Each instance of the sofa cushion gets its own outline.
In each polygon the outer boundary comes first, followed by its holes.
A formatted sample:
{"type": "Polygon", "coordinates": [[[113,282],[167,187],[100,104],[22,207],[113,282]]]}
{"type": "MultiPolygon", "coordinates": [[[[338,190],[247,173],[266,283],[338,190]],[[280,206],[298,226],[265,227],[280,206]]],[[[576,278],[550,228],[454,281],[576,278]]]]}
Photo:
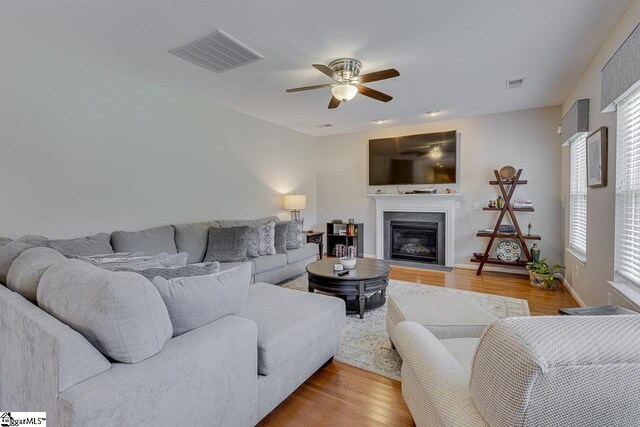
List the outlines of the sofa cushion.
{"type": "Polygon", "coordinates": [[[274,239],[274,243],[275,249],[277,254],[286,254],[287,250],[286,246],[288,233],[289,222],[277,221],[275,226],[274,235],[275,235],[274,239]]]}
{"type": "Polygon", "coordinates": [[[4,247],[5,246],[9,243],[13,241],[12,239],[4,237],[0,237],[0,248],[4,247]]]}
{"type": "Polygon", "coordinates": [[[173,328],[173,336],[177,336],[210,323],[225,316],[232,315],[240,315],[243,311],[251,278],[251,266],[246,263],[235,268],[215,274],[204,276],[177,278],[169,280],[159,277],[153,278],[153,283],[165,302],[173,328]]]}
{"type": "Polygon", "coordinates": [[[212,227],[209,230],[208,246],[204,261],[233,262],[242,262],[247,261],[247,241],[250,226],[239,226],[237,227],[218,228],[212,227]]]}
{"type": "Polygon", "coordinates": [[[37,290],[37,302],[42,309],[79,332],[102,353],[115,360],[125,363],[136,363],[154,355],[160,351],[173,332],[167,309],[159,293],[150,281],[138,274],[126,272],[113,272],[95,267],[79,260],[67,260],[55,264],[47,269],[43,275],[37,290]]]}
{"type": "Polygon", "coordinates": [[[287,249],[296,249],[301,247],[304,245],[305,241],[303,233],[303,219],[298,220],[293,220],[289,222],[287,237],[287,241],[286,245],[287,249]]]}
{"type": "MultiPolygon", "coordinates": [[[[425,295],[394,295],[388,298],[388,317],[392,327],[405,320],[413,321],[422,325],[439,339],[456,338],[479,338],[488,325],[495,321],[497,317],[467,298],[459,296],[446,296],[430,294],[425,295]]],[[[393,331],[389,329],[389,335],[393,340],[393,331]]]]}
{"type": "Polygon", "coordinates": [[[82,256],[71,257],[86,262],[100,268],[112,271],[116,271],[122,268],[138,269],[159,268],[165,268],[178,267],[186,265],[187,257],[187,252],[182,252],[175,254],[166,254],[162,253],[157,255],[149,256],[140,256],[141,252],[134,252],[132,253],[117,253],[106,255],[90,256],[86,257],[82,256]]]}
{"type": "Polygon", "coordinates": [[[19,255],[24,251],[35,246],[19,241],[13,241],[8,244],[0,249],[0,283],[6,284],[7,279],[7,275],[9,271],[12,264],[19,255]]]}
{"type": "Polygon", "coordinates": [[[261,256],[253,259],[255,266],[255,272],[256,274],[272,270],[279,267],[284,267],[287,263],[287,256],[284,254],[279,254],[275,255],[261,256]]]}
{"type": "Polygon", "coordinates": [[[175,231],[173,227],[169,225],[165,226],[157,227],[134,232],[118,231],[111,233],[111,244],[115,252],[131,252],[140,251],[147,255],[154,255],[162,253],[174,254],[178,252],[176,247],[175,238],[175,231]]]}
{"type": "Polygon", "coordinates": [[[262,375],[268,375],[287,363],[292,354],[304,353],[318,341],[332,331],[337,331],[345,318],[345,309],[344,300],[334,297],[288,289],[265,283],[258,283],[249,287],[246,305],[243,316],[257,323],[258,329],[258,373],[262,375]]]}
{"type": "Polygon", "coordinates": [[[117,271],[127,271],[137,273],[151,280],[158,276],[168,280],[177,278],[210,275],[217,273],[220,269],[220,263],[216,262],[204,262],[202,263],[198,263],[172,267],[146,268],[137,268],[123,267],[116,270],[117,271]]]}
{"type": "Polygon", "coordinates": [[[454,338],[450,339],[444,339],[440,341],[443,345],[460,364],[468,376],[471,372],[471,368],[475,351],[479,342],[479,338],[454,338]]]}
{"type": "Polygon", "coordinates": [[[217,223],[213,221],[207,222],[174,225],[175,233],[175,243],[178,252],[188,252],[187,264],[199,263],[203,261],[207,248],[209,228],[214,227],[220,227],[217,223]]]}
{"type": "Polygon", "coordinates": [[[252,259],[248,261],[242,262],[238,262],[220,263],[220,268],[219,272],[226,271],[235,268],[244,264],[250,264],[251,268],[251,274],[254,275],[255,273],[255,264],[252,259]]]}
{"type": "Polygon", "coordinates": [[[45,236],[37,235],[26,235],[16,239],[16,241],[21,242],[37,247],[45,247],[48,239],[45,236]]]}
{"type": "Polygon", "coordinates": [[[30,301],[35,302],[38,285],[44,272],[52,265],[61,261],[67,260],[64,255],[53,249],[45,247],[36,247],[27,249],[20,254],[12,264],[7,275],[7,287],[30,301]]]}
{"type": "Polygon", "coordinates": [[[76,255],[87,256],[114,253],[113,249],[111,245],[111,239],[109,234],[105,233],[99,233],[94,235],[80,238],[61,240],[48,240],[46,243],[47,247],[54,249],[64,255],[76,255]]]}
{"type": "Polygon", "coordinates": [[[287,255],[288,263],[291,264],[312,257],[317,257],[318,253],[318,245],[314,243],[308,243],[297,249],[287,249],[287,255]]]}

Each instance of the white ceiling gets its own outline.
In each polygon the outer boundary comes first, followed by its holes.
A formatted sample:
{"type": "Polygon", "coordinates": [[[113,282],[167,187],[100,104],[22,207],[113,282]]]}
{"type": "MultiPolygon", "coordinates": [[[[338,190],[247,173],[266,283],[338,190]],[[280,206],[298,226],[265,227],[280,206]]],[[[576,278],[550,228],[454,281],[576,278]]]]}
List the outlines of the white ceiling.
{"type": "Polygon", "coordinates": [[[310,135],[321,136],[369,129],[376,126],[391,126],[560,104],[628,6],[631,0],[483,0],[342,1],[260,0],[221,1],[189,0],[106,0],[98,1],[4,0],[0,5],[0,36],[32,40],[79,57],[170,88],[201,94],[224,106],[310,135]],[[363,73],[394,67],[400,71],[401,77],[369,85],[395,97],[387,104],[360,95],[335,110],[328,110],[329,88],[286,95],[286,88],[330,82],[328,78],[311,67],[311,63],[327,63],[339,57],[354,57],[363,62],[363,73]],[[166,51],[205,35],[219,28],[265,56],[265,60],[217,75],[170,54],[166,51]],[[525,88],[506,91],[505,80],[526,77],[525,88]],[[444,112],[432,119],[422,113],[436,109],[444,112]],[[380,117],[389,120],[381,125],[372,122],[380,117]],[[334,127],[317,128],[326,122],[334,127]]]}

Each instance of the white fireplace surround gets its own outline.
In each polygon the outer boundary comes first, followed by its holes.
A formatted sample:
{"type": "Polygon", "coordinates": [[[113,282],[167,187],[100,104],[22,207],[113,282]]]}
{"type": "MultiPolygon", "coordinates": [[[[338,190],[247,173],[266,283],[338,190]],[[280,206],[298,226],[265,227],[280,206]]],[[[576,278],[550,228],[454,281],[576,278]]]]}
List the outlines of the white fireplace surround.
{"type": "Polygon", "coordinates": [[[455,209],[461,195],[457,194],[425,194],[415,195],[393,194],[373,194],[367,195],[375,200],[375,209],[376,213],[375,218],[375,238],[376,258],[384,260],[384,212],[413,212],[436,213],[444,213],[445,217],[445,265],[448,267],[454,267],[455,263],[455,209]]]}

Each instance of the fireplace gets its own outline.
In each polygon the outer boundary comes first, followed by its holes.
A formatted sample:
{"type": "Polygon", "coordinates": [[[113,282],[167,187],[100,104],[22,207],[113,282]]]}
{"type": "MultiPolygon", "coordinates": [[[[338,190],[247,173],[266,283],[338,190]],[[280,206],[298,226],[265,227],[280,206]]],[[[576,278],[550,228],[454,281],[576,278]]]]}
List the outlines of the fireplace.
{"type": "Polygon", "coordinates": [[[437,222],[420,222],[398,221],[390,221],[390,228],[391,241],[390,248],[390,259],[414,261],[420,262],[438,264],[438,226],[437,222]]]}
{"type": "Polygon", "coordinates": [[[384,259],[395,262],[401,265],[426,265],[445,266],[445,213],[429,212],[384,212],[384,259]]]}

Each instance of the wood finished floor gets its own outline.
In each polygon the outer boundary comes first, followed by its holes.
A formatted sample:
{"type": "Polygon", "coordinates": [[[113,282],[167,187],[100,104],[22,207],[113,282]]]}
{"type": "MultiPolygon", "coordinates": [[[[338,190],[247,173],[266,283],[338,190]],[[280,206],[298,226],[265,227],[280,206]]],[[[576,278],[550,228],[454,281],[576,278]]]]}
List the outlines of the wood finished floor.
{"type": "MultiPolygon", "coordinates": [[[[334,361],[319,370],[282,403],[261,421],[260,426],[291,426],[298,427],[321,426],[388,426],[397,427],[414,425],[402,397],[400,382],[342,363],[334,361]]],[[[474,270],[457,269],[451,273],[438,272],[393,266],[390,278],[404,281],[519,298],[528,300],[531,315],[540,315],[557,314],[557,309],[565,307],[574,307],[578,305],[566,289],[562,287],[555,291],[549,291],[533,288],[528,284],[528,276],[486,272],[477,277],[474,270]]]]}

